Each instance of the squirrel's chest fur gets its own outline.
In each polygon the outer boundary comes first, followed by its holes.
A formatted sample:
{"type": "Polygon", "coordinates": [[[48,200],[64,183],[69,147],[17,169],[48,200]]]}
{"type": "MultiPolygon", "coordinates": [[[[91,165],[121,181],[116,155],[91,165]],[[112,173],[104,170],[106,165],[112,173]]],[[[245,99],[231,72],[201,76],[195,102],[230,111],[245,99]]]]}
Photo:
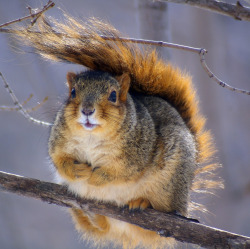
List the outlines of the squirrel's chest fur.
{"type": "Polygon", "coordinates": [[[72,134],[70,138],[66,140],[66,142],[64,146],[65,150],[66,151],[75,156],[78,161],[81,162],[86,162],[94,167],[108,164],[112,155],[116,156],[119,152],[112,142],[90,135],[79,136],[79,134],[72,134]]]}
{"type": "MultiPolygon", "coordinates": [[[[78,136],[72,136],[67,141],[64,146],[64,150],[68,153],[73,154],[77,160],[84,162],[85,161],[93,167],[100,167],[98,166],[113,168],[114,173],[116,168],[123,168],[125,163],[121,155],[121,150],[118,141],[111,141],[108,139],[104,139],[91,135],[79,136],[79,133],[78,136]]],[[[143,181],[138,182],[134,181],[124,182],[119,182],[111,183],[100,186],[95,186],[88,184],[87,180],[78,180],[76,181],[72,181],[66,182],[70,190],[80,195],[87,198],[92,198],[100,200],[111,201],[115,201],[119,205],[123,205],[127,203],[133,197],[137,198],[135,197],[141,192],[137,189],[141,189],[143,185],[143,181]]]]}

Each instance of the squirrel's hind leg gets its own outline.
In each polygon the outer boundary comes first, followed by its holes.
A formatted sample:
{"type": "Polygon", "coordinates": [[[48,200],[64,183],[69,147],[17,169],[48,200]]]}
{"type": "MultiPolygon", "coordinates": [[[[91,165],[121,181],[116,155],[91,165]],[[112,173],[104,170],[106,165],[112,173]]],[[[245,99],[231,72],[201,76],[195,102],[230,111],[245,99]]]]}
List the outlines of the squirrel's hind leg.
{"type": "Polygon", "coordinates": [[[71,214],[76,226],[76,228],[79,232],[86,233],[90,233],[93,235],[101,236],[106,234],[109,230],[110,226],[106,217],[102,215],[92,214],[86,214],[83,210],[79,209],[72,208],[70,211],[71,214]]]}

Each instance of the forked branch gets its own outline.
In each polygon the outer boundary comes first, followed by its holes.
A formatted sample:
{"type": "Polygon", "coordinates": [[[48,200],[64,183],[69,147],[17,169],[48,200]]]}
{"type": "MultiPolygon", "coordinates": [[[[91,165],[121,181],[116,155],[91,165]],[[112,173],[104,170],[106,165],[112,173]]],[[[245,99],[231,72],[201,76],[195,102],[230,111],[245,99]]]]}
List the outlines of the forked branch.
{"type": "MultiPolygon", "coordinates": [[[[48,98],[46,96],[44,99],[40,104],[36,106],[29,110],[25,109],[16,96],[10,86],[7,82],[2,73],[0,71],[0,76],[2,79],[2,81],[6,90],[10,95],[12,99],[15,106],[14,108],[10,107],[2,106],[0,106],[0,110],[15,110],[20,112],[25,118],[34,123],[37,124],[45,126],[52,126],[52,124],[47,122],[36,119],[32,117],[29,113],[31,111],[33,111],[40,107],[43,103],[47,101],[48,98]]],[[[29,99],[28,100],[29,102],[29,99]]]]}
{"type": "Polygon", "coordinates": [[[31,7],[28,7],[30,14],[30,15],[25,16],[21,18],[19,18],[15,20],[7,22],[1,25],[0,24],[0,28],[2,28],[18,22],[21,22],[28,19],[32,19],[31,24],[31,26],[33,26],[39,17],[46,11],[51,8],[55,6],[55,3],[50,0],[49,0],[47,4],[41,9],[43,10],[35,11],[35,13],[32,13],[33,9],[32,11],[31,7]]]}
{"type": "MultiPolygon", "coordinates": [[[[39,102],[36,106],[35,106],[31,108],[27,109],[26,110],[27,114],[28,113],[35,111],[41,107],[48,99],[47,95],[40,104],[39,102]]],[[[1,111],[20,111],[20,107],[14,106],[7,106],[1,105],[0,108],[1,111]]],[[[32,99],[33,95],[34,94],[30,94],[29,98],[27,99],[22,103],[19,104],[22,106],[26,105],[31,99],[32,99]]]]}
{"type": "Polygon", "coordinates": [[[28,197],[31,197],[48,203],[70,208],[74,207],[97,214],[103,215],[139,226],[145,229],[157,232],[160,235],[166,237],[172,236],[177,240],[183,242],[190,243],[209,248],[250,248],[250,238],[224,231],[195,222],[191,219],[186,218],[172,214],[164,213],[151,209],[147,209],[140,213],[130,213],[128,209],[115,206],[108,203],[98,202],[93,200],[89,200],[77,197],[68,191],[66,186],[59,185],[54,183],[47,182],[6,173],[0,171],[0,190],[14,193],[28,197]]]}

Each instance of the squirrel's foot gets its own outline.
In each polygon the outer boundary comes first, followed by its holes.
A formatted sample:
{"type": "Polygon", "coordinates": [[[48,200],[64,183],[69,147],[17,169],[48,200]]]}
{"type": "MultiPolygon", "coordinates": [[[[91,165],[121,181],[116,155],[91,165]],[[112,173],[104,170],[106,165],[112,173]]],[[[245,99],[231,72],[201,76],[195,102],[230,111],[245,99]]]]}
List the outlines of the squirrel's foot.
{"type": "Polygon", "coordinates": [[[130,211],[141,211],[151,206],[150,202],[148,202],[150,201],[144,198],[137,198],[139,199],[135,199],[128,202],[128,206],[130,211]]]}

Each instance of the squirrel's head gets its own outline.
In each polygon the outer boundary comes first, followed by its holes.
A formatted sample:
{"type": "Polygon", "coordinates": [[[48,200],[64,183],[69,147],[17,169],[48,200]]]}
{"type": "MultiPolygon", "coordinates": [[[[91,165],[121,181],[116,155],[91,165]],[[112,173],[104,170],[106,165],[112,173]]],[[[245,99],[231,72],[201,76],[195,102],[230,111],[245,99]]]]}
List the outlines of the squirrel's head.
{"type": "Polygon", "coordinates": [[[130,77],[126,73],[117,77],[112,77],[109,73],[94,71],[88,71],[78,74],[70,72],[67,75],[67,81],[69,89],[69,95],[65,110],[65,116],[66,120],[71,127],[75,127],[84,131],[91,132],[99,132],[111,130],[116,130],[120,125],[122,123],[126,107],[127,96],[130,84],[130,77]]]}

